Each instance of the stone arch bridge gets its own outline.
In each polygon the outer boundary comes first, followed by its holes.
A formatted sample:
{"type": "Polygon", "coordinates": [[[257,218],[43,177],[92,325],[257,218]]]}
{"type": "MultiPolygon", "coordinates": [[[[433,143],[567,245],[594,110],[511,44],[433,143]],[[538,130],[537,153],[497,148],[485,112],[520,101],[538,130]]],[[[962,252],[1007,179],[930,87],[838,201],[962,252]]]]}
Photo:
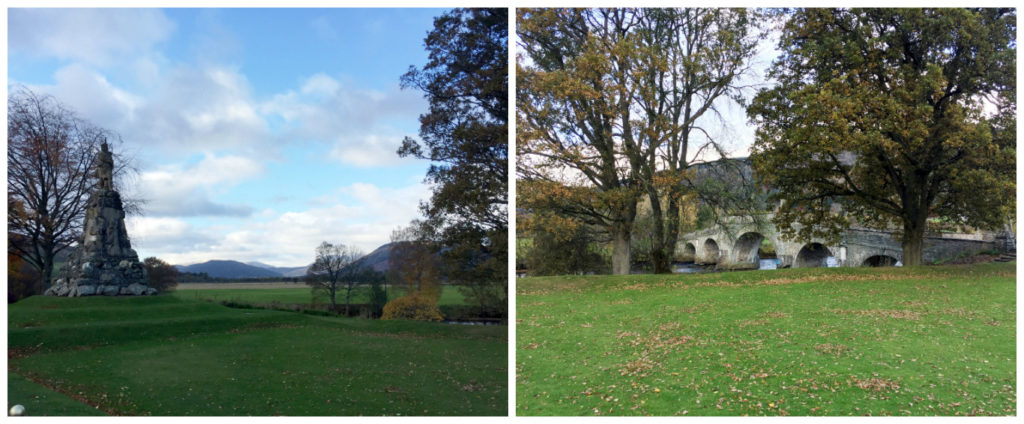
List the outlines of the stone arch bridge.
{"type": "MultiPolygon", "coordinates": [[[[858,228],[850,228],[842,234],[838,243],[829,243],[821,238],[807,241],[783,239],[771,221],[771,216],[767,215],[759,224],[749,217],[729,219],[725,225],[681,235],[676,247],[676,258],[702,265],[713,265],[722,269],[759,269],[758,249],[766,238],[774,246],[779,267],[805,268],[826,266],[830,257],[840,266],[887,266],[902,262],[902,246],[893,236],[893,231],[858,228]]],[[[1013,236],[1007,233],[980,232],[967,234],[949,233],[929,233],[925,236],[923,258],[925,263],[954,257],[961,253],[972,253],[985,250],[996,250],[1005,251],[1013,241],[1013,236]]]]}

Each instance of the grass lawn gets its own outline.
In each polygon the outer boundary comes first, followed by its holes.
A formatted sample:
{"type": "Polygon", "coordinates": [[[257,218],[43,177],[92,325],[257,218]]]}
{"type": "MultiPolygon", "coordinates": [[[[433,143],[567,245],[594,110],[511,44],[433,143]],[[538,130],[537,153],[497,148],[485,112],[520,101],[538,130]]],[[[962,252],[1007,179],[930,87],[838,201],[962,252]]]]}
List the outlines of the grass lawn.
{"type": "Polygon", "coordinates": [[[1016,415],[1016,322],[1015,263],[961,266],[806,269],[679,275],[581,276],[523,278],[517,281],[516,412],[524,415],[1016,415]]]}
{"type": "MultiPolygon", "coordinates": [[[[224,300],[229,300],[244,303],[260,304],[274,302],[285,304],[307,304],[311,302],[311,288],[302,284],[291,288],[245,289],[228,288],[224,289],[177,289],[170,294],[178,298],[190,300],[209,300],[217,302],[224,300]]],[[[444,286],[439,301],[439,305],[461,305],[466,304],[464,298],[456,286],[444,286]]],[[[358,287],[353,290],[351,303],[356,304],[369,302],[369,289],[365,287],[358,287]]],[[[402,294],[394,290],[389,290],[389,299],[394,299],[402,294]]],[[[336,299],[339,304],[344,304],[344,291],[340,291],[336,299]]]]}
{"type": "Polygon", "coordinates": [[[8,306],[8,405],[25,404],[27,415],[87,415],[99,412],[115,415],[503,415],[507,413],[507,326],[463,326],[429,323],[323,317],[269,310],[233,309],[213,303],[166,296],[130,298],[57,298],[36,296],[8,306]]]}

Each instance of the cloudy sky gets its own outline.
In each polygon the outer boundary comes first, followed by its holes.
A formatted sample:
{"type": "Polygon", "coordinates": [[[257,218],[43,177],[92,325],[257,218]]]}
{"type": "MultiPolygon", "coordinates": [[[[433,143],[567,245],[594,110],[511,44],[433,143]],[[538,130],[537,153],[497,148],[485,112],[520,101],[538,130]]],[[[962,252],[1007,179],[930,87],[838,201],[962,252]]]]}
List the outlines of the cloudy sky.
{"type": "Polygon", "coordinates": [[[257,261],[279,266],[297,266],[312,263],[314,248],[323,240],[357,246],[367,253],[387,241],[392,230],[419,216],[417,204],[430,195],[422,180],[428,165],[425,161],[398,158],[395,152],[403,137],[418,135],[418,115],[428,109],[420,91],[399,89],[399,78],[411,65],[422,66],[427,60],[422,41],[439,9],[165,9],[8,9],[8,88],[21,84],[38,93],[51,94],[82,117],[121,135],[125,152],[134,156],[140,172],[134,189],[147,200],[144,215],[128,218],[129,235],[141,257],[156,256],[178,265],[217,259],[257,261]]]}

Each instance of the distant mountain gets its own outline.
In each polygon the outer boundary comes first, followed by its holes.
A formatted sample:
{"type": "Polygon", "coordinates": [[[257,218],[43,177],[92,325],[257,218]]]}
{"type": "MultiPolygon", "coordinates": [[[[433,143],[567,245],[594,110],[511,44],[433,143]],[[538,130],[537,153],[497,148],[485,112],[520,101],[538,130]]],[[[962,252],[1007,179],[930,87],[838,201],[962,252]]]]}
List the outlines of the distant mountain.
{"type": "Polygon", "coordinates": [[[390,268],[390,264],[389,257],[391,249],[394,243],[388,243],[379,247],[370,253],[357,260],[350,266],[354,266],[354,268],[363,267],[370,267],[376,271],[384,273],[390,268]]]}
{"type": "MultiPolygon", "coordinates": [[[[251,278],[280,277],[304,277],[310,265],[295,267],[277,267],[256,261],[242,262],[231,260],[212,260],[206,262],[189,265],[174,265],[179,271],[194,273],[206,273],[213,278],[251,278]]],[[[357,267],[367,266],[379,272],[385,273],[390,268],[389,255],[393,243],[389,243],[379,247],[370,253],[357,260],[353,265],[357,267]]]]}
{"type": "Polygon", "coordinates": [[[278,267],[260,262],[256,261],[251,261],[244,264],[248,265],[274,271],[285,277],[301,277],[305,275],[309,266],[289,267],[278,267]]]}
{"type": "Polygon", "coordinates": [[[214,278],[246,278],[281,277],[284,275],[276,270],[263,268],[246,264],[241,262],[229,260],[212,260],[206,262],[185,266],[175,266],[180,271],[194,273],[205,273],[214,278]]]}

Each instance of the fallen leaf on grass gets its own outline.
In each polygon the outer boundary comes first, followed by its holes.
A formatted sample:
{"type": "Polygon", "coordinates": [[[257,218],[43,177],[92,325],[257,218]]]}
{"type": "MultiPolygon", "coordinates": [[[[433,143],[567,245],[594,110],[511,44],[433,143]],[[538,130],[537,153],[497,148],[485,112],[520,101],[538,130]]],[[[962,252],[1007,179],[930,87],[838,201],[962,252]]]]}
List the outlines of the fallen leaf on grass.
{"type": "Polygon", "coordinates": [[[855,377],[851,376],[851,380],[853,384],[862,389],[876,392],[889,391],[896,391],[900,389],[900,385],[898,381],[872,377],[874,378],[864,379],[862,380],[855,377]]]}
{"type": "Polygon", "coordinates": [[[853,349],[845,345],[839,344],[826,343],[822,344],[818,344],[814,346],[815,350],[822,353],[829,354],[839,357],[844,353],[852,350],[853,349]]]}

